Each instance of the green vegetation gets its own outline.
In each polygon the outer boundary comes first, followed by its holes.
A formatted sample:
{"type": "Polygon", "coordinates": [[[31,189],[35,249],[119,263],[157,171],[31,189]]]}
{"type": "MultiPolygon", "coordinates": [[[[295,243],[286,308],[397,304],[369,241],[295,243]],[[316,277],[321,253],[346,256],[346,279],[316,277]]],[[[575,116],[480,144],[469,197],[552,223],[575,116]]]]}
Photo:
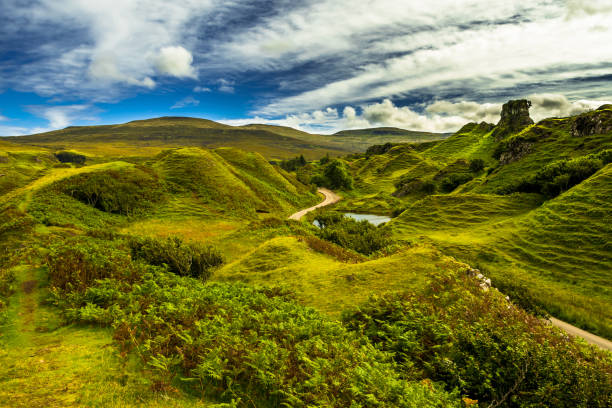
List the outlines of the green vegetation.
{"type": "Polygon", "coordinates": [[[371,224],[367,221],[357,221],[339,214],[328,213],[316,215],[315,221],[321,229],[316,234],[321,238],[346,248],[365,255],[370,255],[393,244],[389,237],[389,231],[383,226],[378,227],[371,224]]]}
{"type": "Polygon", "coordinates": [[[75,152],[67,151],[61,151],[56,153],[55,152],[55,157],[62,163],[71,163],[80,164],[80,165],[84,164],[86,160],[86,156],[79,154],[75,152]]]}
{"type": "Polygon", "coordinates": [[[550,314],[612,339],[611,290],[612,139],[612,106],[574,117],[528,124],[523,102],[508,105],[501,125],[469,124],[450,137],[422,144],[406,144],[376,130],[324,137],[286,128],[261,125],[234,127],[189,118],[161,118],[116,126],[73,128],[0,144],[0,180],[0,399],[9,406],[212,407],[292,406],[371,407],[605,407],[612,403],[612,361],[610,355],[565,335],[539,318],[550,314]],[[307,223],[287,219],[290,214],[320,202],[315,185],[336,189],[344,200],[306,215],[307,223]],[[340,158],[335,138],[365,142],[366,136],[379,145],[340,158]],[[395,215],[394,219],[379,227],[342,216],[342,211],[395,215]],[[85,163],[58,161],[57,150],[87,157],[85,163]],[[51,148],[29,147],[34,142],[51,148]]]}
{"type": "Polygon", "coordinates": [[[344,314],[343,319],[350,329],[368,337],[378,349],[392,353],[402,372],[408,379],[425,377],[444,382],[449,390],[457,389],[483,406],[526,407],[535,406],[576,407],[607,407],[610,401],[609,367],[604,353],[586,353],[560,338],[548,338],[545,328],[535,319],[519,309],[508,304],[498,292],[490,292],[483,296],[476,284],[466,285],[458,275],[447,274],[442,277],[431,278],[425,290],[373,298],[355,310],[344,314]]]}
{"type": "Polygon", "coordinates": [[[174,237],[163,240],[151,238],[133,238],[129,240],[128,244],[131,250],[132,259],[141,259],[152,265],[161,266],[166,266],[169,271],[181,276],[188,276],[205,280],[210,277],[211,269],[220,265],[224,262],[223,256],[217,250],[210,246],[206,247],[196,244],[186,244],[178,237],[174,237]]]}

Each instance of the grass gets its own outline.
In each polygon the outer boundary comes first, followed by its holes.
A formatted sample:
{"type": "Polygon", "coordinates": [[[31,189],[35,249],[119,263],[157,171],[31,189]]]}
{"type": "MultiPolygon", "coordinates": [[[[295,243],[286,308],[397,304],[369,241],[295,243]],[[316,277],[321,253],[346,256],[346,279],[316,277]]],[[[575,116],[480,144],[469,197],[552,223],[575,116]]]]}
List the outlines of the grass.
{"type": "Polygon", "coordinates": [[[6,138],[12,142],[46,147],[54,150],[75,149],[87,154],[115,157],[134,156],[141,157],[156,154],[165,149],[186,146],[194,146],[211,148],[226,147],[230,146],[245,150],[258,152],[270,159],[279,159],[292,157],[303,152],[311,159],[319,158],[327,154],[337,156],[353,151],[351,148],[328,140],[324,137],[295,131],[291,132],[284,128],[275,126],[259,125],[255,127],[234,127],[203,119],[174,117],[160,118],[130,122],[125,124],[101,126],[77,126],[51,132],[34,135],[6,138]]]}
{"type": "Polygon", "coordinates": [[[211,405],[178,391],[175,395],[151,393],[149,382],[133,359],[120,356],[112,344],[111,332],[107,329],[73,326],[62,326],[59,317],[54,310],[44,305],[44,289],[39,287],[45,278],[44,268],[34,268],[29,265],[21,265],[14,268],[18,281],[19,291],[10,299],[9,322],[0,332],[0,399],[5,407],[43,406],[48,407],[203,407],[211,405]]]}
{"type": "Polygon", "coordinates": [[[355,264],[343,263],[326,254],[314,252],[307,244],[292,237],[279,237],[265,242],[244,256],[225,266],[215,273],[214,279],[225,281],[239,281],[267,285],[279,283],[295,292],[300,302],[337,317],[342,309],[360,304],[374,294],[402,291],[409,288],[418,290],[430,273],[437,270],[458,271],[467,266],[443,255],[438,251],[428,246],[421,246],[404,250],[391,256],[355,264]]]}

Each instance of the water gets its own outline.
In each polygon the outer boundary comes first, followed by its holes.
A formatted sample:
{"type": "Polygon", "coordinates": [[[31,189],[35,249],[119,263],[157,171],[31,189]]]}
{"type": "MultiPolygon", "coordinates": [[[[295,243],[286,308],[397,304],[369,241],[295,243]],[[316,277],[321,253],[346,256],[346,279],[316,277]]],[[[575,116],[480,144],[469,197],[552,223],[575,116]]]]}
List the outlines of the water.
{"type": "Polygon", "coordinates": [[[366,220],[372,224],[377,226],[383,223],[385,223],[391,220],[391,218],[386,216],[377,215],[371,214],[364,214],[348,213],[343,214],[348,217],[352,218],[358,221],[365,220],[366,220]]]}
{"type": "MultiPolygon", "coordinates": [[[[365,220],[376,226],[387,222],[391,220],[390,217],[372,214],[343,213],[344,215],[355,220],[360,221],[365,220]]],[[[319,223],[316,220],[312,222],[315,226],[320,227],[319,223]]]]}

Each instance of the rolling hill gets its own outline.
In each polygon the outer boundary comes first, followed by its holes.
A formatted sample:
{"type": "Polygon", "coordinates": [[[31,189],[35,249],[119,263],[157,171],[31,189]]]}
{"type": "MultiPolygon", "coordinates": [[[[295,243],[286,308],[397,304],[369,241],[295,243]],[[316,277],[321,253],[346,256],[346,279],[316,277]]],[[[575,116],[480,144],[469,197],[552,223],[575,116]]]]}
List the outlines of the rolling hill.
{"type": "Polygon", "coordinates": [[[609,203],[612,192],[609,176],[612,141],[612,107],[607,105],[574,117],[546,119],[535,124],[529,119],[527,101],[516,101],[520,118],[505,117],[497,126],[485,123],[467,125],[455,134],[424,149],[408,144],[399,144],[386,149],[371,150],[378,153],[355,158],[349,163],[357,186],[351,198],[337,206],[340,210],[397,214],[390,224],[399,239],[432,243],[446,253],[480,268],[493,278],[494,283],[509,293],[524,296],[554,315],[610,338],[612,334],[611,305],[609,273],[612,269],[611,248],[612,232],[608,226],[612,213],[609,203]]]}
{"type": "Polygon", "coordinates": [[[348,153],[365,151],[372,144],[391,142],[422,142],[442,139],[449,135],[410,131],[394,128],[379,128],[340,132],[332,136],[312,134],[288,127],[271,125],[255,124],[240,126],[231,126],[204,119],[185,117],[162,117],[152,119],[132,121],[124,124],[97,126],[73,126],[60,130],[33,135],[3,138],[10,142],[57,149],[73,149],[88,154],[101,156],[112,155],[118,156],[125,155],[137,156],[155,154],[168,147],[195,146],[212,148],[221,147],[234,147],[248,151],[255,151],[270,159],[284,159],[302,154],[309,159],[316,159],[328,154],[332,156],[340,156],[348,153]]]}

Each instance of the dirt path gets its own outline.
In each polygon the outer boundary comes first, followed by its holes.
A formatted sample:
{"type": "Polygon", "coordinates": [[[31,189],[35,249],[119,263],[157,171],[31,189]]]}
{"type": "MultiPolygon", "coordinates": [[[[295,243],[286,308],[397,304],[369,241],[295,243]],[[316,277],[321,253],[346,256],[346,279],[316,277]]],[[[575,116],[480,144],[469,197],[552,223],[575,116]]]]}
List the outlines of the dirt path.
{"type": "Polygon", "coordinates": [[[586,341],[591,344],[598,346],[603,349],[610,351],[612,351],[612,342],[588,332],[571,325],[567,323],[552,317],[549,318],[550,322],[556,327],[560,328],[566,332],[571,336],[575,336],[583,338],[586,341]]]}
{"type": "Polygon", "coordinates": [[[317,191],[325,196],[325,199],[320,203],[314,206],[299,211],[290,216],[289,219],[295,220],[299,220],[306,214],[318,208],[330,205],[335,203],[341,200],[341,197],[332,191],[325,188],[319,188],[317,191]]]}

